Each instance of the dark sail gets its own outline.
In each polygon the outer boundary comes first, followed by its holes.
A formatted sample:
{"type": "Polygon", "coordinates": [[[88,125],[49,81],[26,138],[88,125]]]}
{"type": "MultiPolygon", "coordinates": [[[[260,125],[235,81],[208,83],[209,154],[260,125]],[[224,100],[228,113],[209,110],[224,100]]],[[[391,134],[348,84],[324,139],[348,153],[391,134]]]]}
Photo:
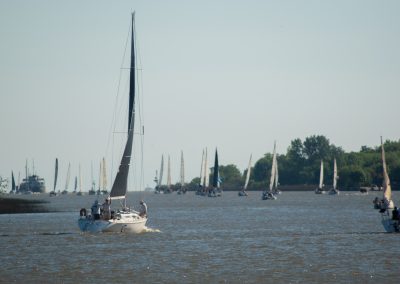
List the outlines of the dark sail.
{"type": "Polygon", "coordinates": [[[16,190],[16,186],[14,176],[12,171],[12,191],[15,192],[16,190]]]}
{"type": "Polygon", "coordinates": [[[111,199],[120,199],[125,197],[127,190],[127,184],[128,180],[129,168],[131,157],[132,151],[134,123],[134,116],[135,94],[135,60],[134,37],[134,12],[132,16],[131,57],[130,76],[129,106],[128,136],[128,137],[120,164],[119,169],[113,184],[110,195],[111,199]]]}
{"type": "Polygon", "coordinates": [[[213,186],[214,188],[218,188],[219,173],[218,155],[217,150],[216,149],[215,156],[214,168],[213,175],[213,186]]]}
{"type": "Polygon", "coordinates": [[[74,191],[78,190],[77,189],[77,175],[75,178],[74,191]]]}
{"type": "Polygon", "coordinates": [[[56,189],[57,180],[58,174],[58,160],[56,157],[55,167],[55,171],[54,186],[54,192],[56,189]]]}

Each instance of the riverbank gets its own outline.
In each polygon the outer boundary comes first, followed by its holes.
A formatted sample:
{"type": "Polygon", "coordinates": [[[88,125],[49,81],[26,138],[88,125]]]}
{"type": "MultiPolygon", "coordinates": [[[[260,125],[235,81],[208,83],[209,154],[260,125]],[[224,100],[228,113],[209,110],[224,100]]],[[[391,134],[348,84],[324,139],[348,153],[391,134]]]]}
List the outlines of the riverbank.
{"type": "Polygon", "coordinates": [[[0,196],[0,214],[5,214],[28,213],[39,213],[50,212],[46,208],[45,204],[49,203],[48,201],[40,200],[30,200],[22,198],[17,198],[5,196],[0,196]]]}

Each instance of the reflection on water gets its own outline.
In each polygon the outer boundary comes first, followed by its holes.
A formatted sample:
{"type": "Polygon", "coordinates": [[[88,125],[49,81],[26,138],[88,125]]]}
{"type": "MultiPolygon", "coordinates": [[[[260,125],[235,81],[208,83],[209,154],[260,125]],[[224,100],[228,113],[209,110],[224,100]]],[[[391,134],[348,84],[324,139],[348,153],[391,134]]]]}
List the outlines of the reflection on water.
{"type": "MultiPolygon", "coordinates": [[[[0,215],[1,282],[15,282],[112,283],[121,282],[130,283],[145,282],[156,283],[167,282],[200,283],[213,282],[248,283],[284,282],[291,283],[336,283],[340,282],[373,283],[377,281],[392,282],[400,278],[400,271],[398,267],[399,235],[383,233],[378,212],[372,209],[372,200],[376,195],[342,194],[338,196],[316,195],[311,192],[285,192],[275,201],[262,201],[259,193],[250,193],[250,197],[238,197],[236,192],[227,192],[220,198],[210,198],[195,196],[192,192],[185,195],[157,195],[149,193],[131,193],[128,199],[137,202],[144,197],[149,207],[149,218],[147,231],[139,235],[119,234],[84,234],[79,231],[77,224],[80,207],[89,207],[96,197],[90,196],[79,197],[71,196],[43,197],[50,201],[50,207],[62,211],[53,213],[0,215]]],[[[395,191],[395,201],[400,199],[395,191]]]]}

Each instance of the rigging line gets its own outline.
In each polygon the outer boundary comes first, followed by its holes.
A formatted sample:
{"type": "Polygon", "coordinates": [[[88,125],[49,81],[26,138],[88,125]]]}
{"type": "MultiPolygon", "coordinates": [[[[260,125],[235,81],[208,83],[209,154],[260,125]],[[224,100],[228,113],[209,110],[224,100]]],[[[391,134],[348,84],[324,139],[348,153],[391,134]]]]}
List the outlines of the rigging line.
{"type": "MultiPolygon", "coordinates": [[[[130,25],[129,28],[128,33],[126,38],[124,50],[120,66],[118,82],[116,95],[115,98],[114,107],[111,121],[109,129],[109,132],[107,144],[105,152],[105,156],[108,156],[108,152],[110,148],[110,143],[111,137],[112,135],[112,150],[114,146],[114,135],[109,134],[111,133],[113,128],[115,129],[117,110],[119,94],[120,94],[120,90],[122,75],[122,67],[126,57],[126,53],[129,40],[130,30],[130,25]]],[[[110,174],[110,180],[112,180],[113,172],[114,156],[114,152],[115,151],[111,150],[111,170],[109,174],[110,174]]]]}

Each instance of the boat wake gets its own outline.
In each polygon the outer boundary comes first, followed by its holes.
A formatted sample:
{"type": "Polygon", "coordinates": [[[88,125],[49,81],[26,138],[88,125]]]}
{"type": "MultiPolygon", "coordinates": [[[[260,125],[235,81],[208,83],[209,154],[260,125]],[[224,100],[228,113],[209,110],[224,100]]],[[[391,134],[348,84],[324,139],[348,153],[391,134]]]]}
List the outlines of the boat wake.
{"type": "Polygon", "coordinates": [[[158,229],[148,228],[150,227],[145,226],[142,232],[145,233],[160,233],[162,232],[158,229]]]}

